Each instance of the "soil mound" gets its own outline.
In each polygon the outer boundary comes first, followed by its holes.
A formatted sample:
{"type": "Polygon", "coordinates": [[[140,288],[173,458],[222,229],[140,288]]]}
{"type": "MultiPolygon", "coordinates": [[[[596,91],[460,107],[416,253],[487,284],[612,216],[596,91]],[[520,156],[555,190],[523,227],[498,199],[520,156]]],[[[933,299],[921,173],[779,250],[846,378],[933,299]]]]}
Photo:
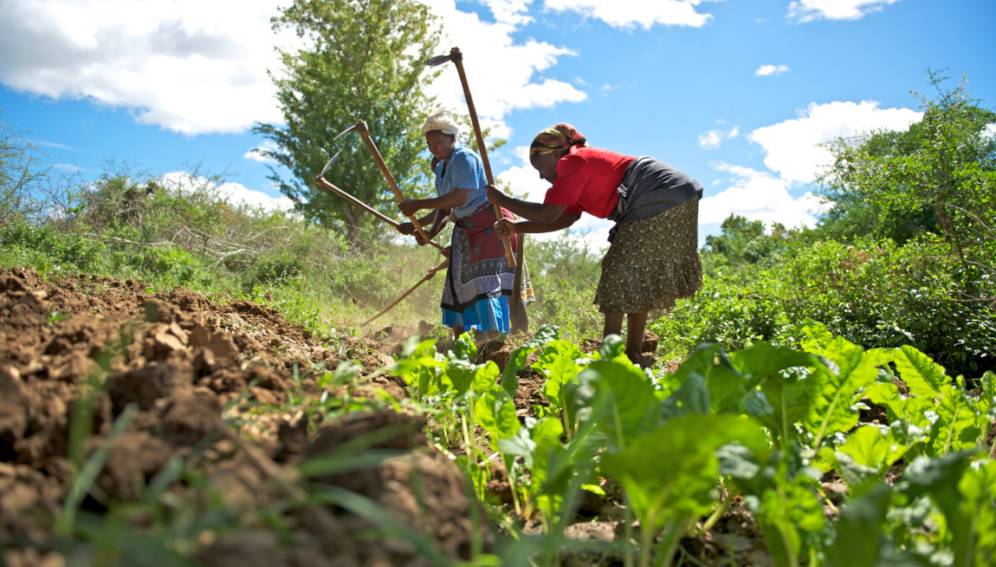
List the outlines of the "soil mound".
{"type": "MultiPolygon", "coordinates": [[[[471,532],[466,482],[454,464],[425,446],[422,419],[382,411],[354,413],[321,425],[322,415],[305,415],[298,406],[301,400],[346,394],[318,386],[341,360],[352,359],[366,366],[355,384],[347,385],[351,400],[375,389],[403,396],[397,384],[380,376],[368,381],[361,376],[391,361],[374,342],[346,337],[334,349],[266,307],[247,302],[219,303],[183,289],[151,294],[141,283],[83,275],[49,280],[30,270],[0,271],[0,542],[19,542],[3,556],[8,564],[28,564],[45,555],[75,473],[96,448],[108,447],[107,460],[80,506],[83,512],[100,516],[117,503],[141,500],[155,480],[176,460],[197,471],[204,482],[196,485],[180,476],[168,489],[176,506],[207,506],[208,495],[219,495],[228,510],[247,511],[298,498],[286,478],[294,479],[295,465],[366,436],[375,440],[366,447],[389,449],[398,453],[353,474],[314,479],[316,483],[347,488],[377,504],[398,522],[427,534],[444,555],[467,557],[471,532]],[[111,431],[125,417],[132,420],[116,438],[111,431]]],[[[379,547],[348,542],[356,534],[369,533],[369,522],[338,506],[295,504],[285,518],[292,535],[283,538],[252,524],[208,539],[193,556],[205,565],[265,564],[340,565],[413,559],[414,547],[402,540],[379,547]]]]}

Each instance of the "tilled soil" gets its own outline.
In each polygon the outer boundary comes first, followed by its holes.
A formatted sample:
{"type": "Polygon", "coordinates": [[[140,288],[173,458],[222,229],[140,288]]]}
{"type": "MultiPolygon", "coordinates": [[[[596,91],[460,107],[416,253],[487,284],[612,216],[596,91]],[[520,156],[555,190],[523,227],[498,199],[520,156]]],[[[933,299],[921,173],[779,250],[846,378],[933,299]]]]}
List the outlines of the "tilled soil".
{"type": "MultiPolygon", "coordinates": [[[[360,360],[368,371],[390,362],[371,342],[346,337],[332,349],[268,308],[246,302],[221,304],[184,290],[149,294],[140,283],[89,276],[62,277],[48,281],[29,269],[0,272],[0,543],[13,545],[3,557],[9,565],[34,564],[44,557],[77,467],[98,447],[110,444],[109,458],[80,507],[85,513],[103,515],[112,505],[142,499],[149,484],[176,458],[201,471],[206,484],[194,486],[181,477],[168,490],[180,499],[208,493],[220,497],[225,507],[246,517],[264,507],[295,500],[285,519],[290,534],[284,538],[255,525],[205,538],[193,557],[204,565],[328,565],[416,563],[415,547],[402,538],[372,545],[363,541],[371,523],[336,505],[304,505],[284,477],[301,461],[345,446],[360,437],[374,439],[364,447],[387,449],[395,453],[361,471],[316,476],[308,486],[345,488],[375,502],[399,522],[429,537],[443,555],[467,558],[472,544],[471,509],[466,482],[454,464],[425,444],[419,418],[379,410],[352,414],[321,424],[308,421],[290,400],[323,394],[317,383],[343,359],[360,360]],[[111,429],[126,412],[135,416],[122,435],[110,440],[111,429]],[[267,406],[267,420],[242,411],[253,404],[267,406]],[[70,444],[73,426],[93,434],[70,444]]],[[[405,391],[389,378],[371,377],[349,387],[352,400],[381,389],[398,398],[405,391]]]]}

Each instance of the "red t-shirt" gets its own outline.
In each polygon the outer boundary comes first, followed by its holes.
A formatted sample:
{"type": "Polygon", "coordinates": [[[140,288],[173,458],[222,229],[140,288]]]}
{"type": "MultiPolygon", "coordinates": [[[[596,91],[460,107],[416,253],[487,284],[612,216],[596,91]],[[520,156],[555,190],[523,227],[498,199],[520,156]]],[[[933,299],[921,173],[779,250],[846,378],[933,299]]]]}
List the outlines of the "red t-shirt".
{"type": "Polygon", "coordinates": [[[557,162],[557,177],[545,194],[544,204],[565,206],[567,211],[578,214],[583,211],[600,218],[606,218],[613,211],[618,199],[617,187],[621,182],[627,168],[636,158],[605,150],[588,147],[575,147],[570,148],[570,152],[557,162]]]}

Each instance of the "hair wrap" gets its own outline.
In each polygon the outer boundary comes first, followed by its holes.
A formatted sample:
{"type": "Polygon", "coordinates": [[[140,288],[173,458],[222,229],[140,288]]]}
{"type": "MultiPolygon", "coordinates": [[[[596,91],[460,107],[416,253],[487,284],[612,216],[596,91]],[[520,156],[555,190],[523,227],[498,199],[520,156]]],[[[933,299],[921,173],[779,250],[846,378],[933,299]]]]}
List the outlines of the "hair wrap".
{"type": "Polygon", "coordinates": [[[448,112],[444,110],[439,110],[429,115],[426,119],[422,127],[423,134],[432,131],[440,131],[444,134],[455,135],[459,133],[459,127],[448,112]]]}
{"type": "Polygon", "coordinates": [[[562,150],[566,150],[574,146],[579,146],[583,147],[587,145],[587,141],[584,135],[580,134],[574,127],[566,123],[559,123],[551,127],[545,129],[536,135],[531,143],[529,155],[533,156],[550,154],[562,150]]]}

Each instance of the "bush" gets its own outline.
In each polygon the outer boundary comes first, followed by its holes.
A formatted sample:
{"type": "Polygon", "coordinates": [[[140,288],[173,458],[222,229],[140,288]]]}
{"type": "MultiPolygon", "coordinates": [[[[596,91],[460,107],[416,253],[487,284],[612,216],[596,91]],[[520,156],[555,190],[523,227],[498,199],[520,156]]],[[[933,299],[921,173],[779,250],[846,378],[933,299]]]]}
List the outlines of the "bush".
{"type": "Polygon", "coordinates": [[[795,346],[802,337],[801,328],[817,322],[829,331],[870,348],[911,344],[957,372],[977,375],[993,367],[996,354],[996,321],[992,304],[982,299],[995,295],[993,281],[975,273],[965,273],[951,246],[936,236],[927,235],[898,246],[889,240],[848,245],[830,239],[796,249],[775,266],[745,269],[725,268],[705,276],[703,290],[693,298],[679,302],[670,315],[650,325],[661,337],[667,356],[682,357],[695,343],[716,341],[731,349],[739,349],[761,340],[795,346]]]}
{"type": "Polygon", "coordinates": [[[536,329],[545,324],[557,324],[566,338],[575,339],[601,337],[602,316],[593,302],[595,290],[601,269],[601,255],[587,249],[583,241],[567,233],[555,240],[539,241],[527,238],[525,251],[527,262],[537,301],[527,307],[531,329],[536,329]]]}

